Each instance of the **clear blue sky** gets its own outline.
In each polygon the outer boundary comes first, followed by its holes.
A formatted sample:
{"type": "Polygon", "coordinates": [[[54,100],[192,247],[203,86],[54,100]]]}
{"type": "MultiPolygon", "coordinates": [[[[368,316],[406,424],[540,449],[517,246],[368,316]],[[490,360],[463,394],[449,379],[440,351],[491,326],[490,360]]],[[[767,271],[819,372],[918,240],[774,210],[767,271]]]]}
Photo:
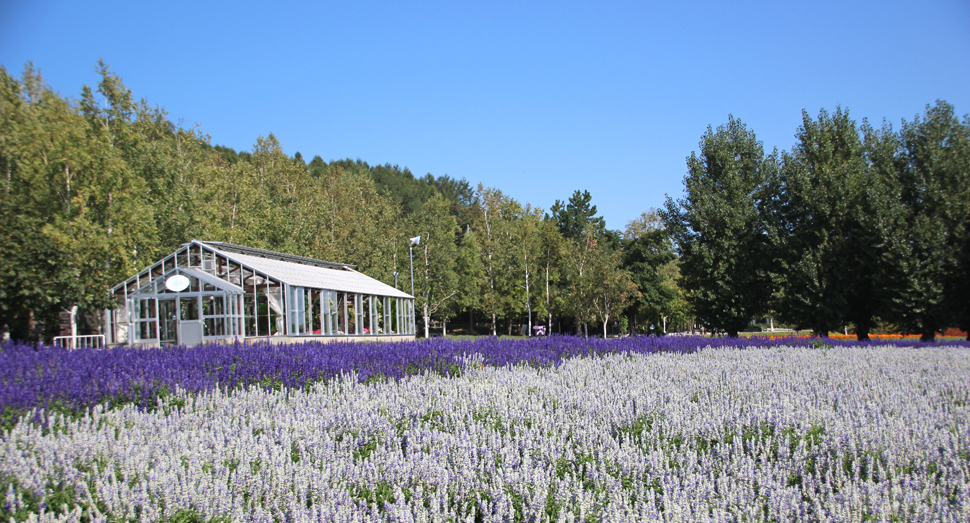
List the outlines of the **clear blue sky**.
{"type": "Polygon", "coordinates": [[[662,206],[666,194],[682,197],[685,161],[708,126],[726,123],[729,112],[753,129],[766,148],[791,149],[803,108],[813,115],[841,104],[857,120],[890,121],[896,129],[939,98],[952,103],[960,115],[970,112],[970,4],[967,0],[763,2],[355,2],[143,2],[0,0],[0,64],[18,78],[26,61],[32,61],[61,96],[77,98],[83,85],[97,84],[96,61],[102,57],[137,96],[166,109],[172,121],[200,125],[214,143],[249,151],[259,135],[276,134],[287,153],[326,159],[359,158],[373,164],[395,163],[420,176],[429,172],[496,187],[516,199],[546,209],[580,189],[589,190],[609,228],[619,229],[648,208],[662,206]]]}

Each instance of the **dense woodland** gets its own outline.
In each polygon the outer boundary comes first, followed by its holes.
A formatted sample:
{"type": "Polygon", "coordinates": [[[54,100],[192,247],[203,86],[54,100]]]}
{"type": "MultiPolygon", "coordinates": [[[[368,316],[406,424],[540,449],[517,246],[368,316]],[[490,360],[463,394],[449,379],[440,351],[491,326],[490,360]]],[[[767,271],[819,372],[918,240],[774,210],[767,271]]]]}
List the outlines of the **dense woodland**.
{"type": "Polygon", "coordinates": [[[57,313],[73,305],[89,312],[87,329],[98,330],[96,310],[112,305],[108,288],[192,239],[228,242],[355,265],[362,273],[410,290],[409,237],[422,236],[413,251],[416,307],[423,331],[459,328],[463,333],[519,334],[541,324],[548,332],[615,333],[656,325],[658,331],[702,325],[734,335],[764,316],[824,334],[850,326],[863,338],[878,328],[931,334],[951,326],[968,327],[970,202],[970,121],[957,119],[951,106],[939,101],[899,131],[856,124],[845,110],[805,117],[791,152],[765,154],[754,134],[736,119],[701,136],[700,151],[687,158],[686,197],[646,211],[621,232],[607,229],[588,192],[579,190],[547,211],[513,199],[499,190],[444,176],[415,176],[406,168],[347,159],[333,161],[286,154],[275,136],[258,137],[250,152],[215,145],[196,129],[173,124],[162,108],[135,99],[119,77],[101,62],[99,85],[83,88],[78,100],[60,97],[30,64],[17,79],[0,66],[0,330],[17,339],[49,340],[57,332],[57,313]]]}

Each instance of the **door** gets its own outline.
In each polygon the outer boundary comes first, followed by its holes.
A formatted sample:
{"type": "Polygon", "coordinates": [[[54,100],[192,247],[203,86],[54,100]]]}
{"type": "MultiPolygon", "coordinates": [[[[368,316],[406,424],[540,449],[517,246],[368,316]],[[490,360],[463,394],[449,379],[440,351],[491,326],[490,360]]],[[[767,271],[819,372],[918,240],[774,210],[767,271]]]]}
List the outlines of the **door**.
{"type": "Polygon", "coordinates": [[[178,322],[177,307],[175,298],[158,298],[159,312],[159,341],[160,345],[170,345],[178,343],[178,336],[177,332],[178,322]]]}
{"type": "Polygon", "coordinates": [[[178,329],[179,343],[188,347],[201,344],[202,340],[202,324],[199,308],[199,296],[189,296],[179,298],[179,316],[178,329]]]}

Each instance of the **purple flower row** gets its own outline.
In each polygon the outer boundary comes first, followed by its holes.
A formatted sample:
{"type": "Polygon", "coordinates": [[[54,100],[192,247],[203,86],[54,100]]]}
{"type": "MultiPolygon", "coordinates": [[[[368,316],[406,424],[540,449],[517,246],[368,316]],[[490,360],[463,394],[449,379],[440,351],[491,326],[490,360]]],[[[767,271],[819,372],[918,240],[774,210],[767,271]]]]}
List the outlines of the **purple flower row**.
{"type": "MultiPolygon", "coordinates": [[[[105,350],[83,349],[72,351],[52,346],[15,343],[0,344],[0,412],[10,421],[14,416],[36,407],[77,413],[100,403],[119,404],[133,403],[143,407],[153,407],[157,397],[174,391],[177,386],[191,392],[252,386],[302,388],[312,383],[355,372],[360,380],[393,379],[428,371],[444,374],[457,373],[464,355],[479,354],[484,365],[501,367],[523,363],[543,367],[560,364],[565,358],[597,354],[623,353],[692,352],[702,347],[819,346],[822,341],[796,338],[769,340],[759,338],[741,339],[690,337],[637,337],[607,340],[564,336],[552,336],[525,340],[483,338],[473,341],[456,341],[441,339],[393,343],[329,343],[311,342],[281,345],[258,343],[213,344],[189,348],[179,346],[150,349],[114,348],[105,350]]],[[[825,344],[836,346],[862,346],[858,342],[825,340],[825,344]]],[[[901,346],[917,346],[919,342],[896,342],[901,346]]]]}

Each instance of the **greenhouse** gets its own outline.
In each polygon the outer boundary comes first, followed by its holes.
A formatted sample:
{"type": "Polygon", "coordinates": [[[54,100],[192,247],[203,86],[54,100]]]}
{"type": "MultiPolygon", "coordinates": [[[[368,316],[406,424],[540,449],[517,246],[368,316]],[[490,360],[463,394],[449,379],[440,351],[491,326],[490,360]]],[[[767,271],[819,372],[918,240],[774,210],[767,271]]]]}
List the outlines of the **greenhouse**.
{"type": "Polygon", "coordinates": [[[103,311],[108,345],[195,345],[211,341],[262,339],[290,343],[302,339],[361,339],[389,341],[415,339],[414,301],[412,296],[355,270],[349,265],[224,243],[193,241],[113,288],[119,306],[103,311]]]}

